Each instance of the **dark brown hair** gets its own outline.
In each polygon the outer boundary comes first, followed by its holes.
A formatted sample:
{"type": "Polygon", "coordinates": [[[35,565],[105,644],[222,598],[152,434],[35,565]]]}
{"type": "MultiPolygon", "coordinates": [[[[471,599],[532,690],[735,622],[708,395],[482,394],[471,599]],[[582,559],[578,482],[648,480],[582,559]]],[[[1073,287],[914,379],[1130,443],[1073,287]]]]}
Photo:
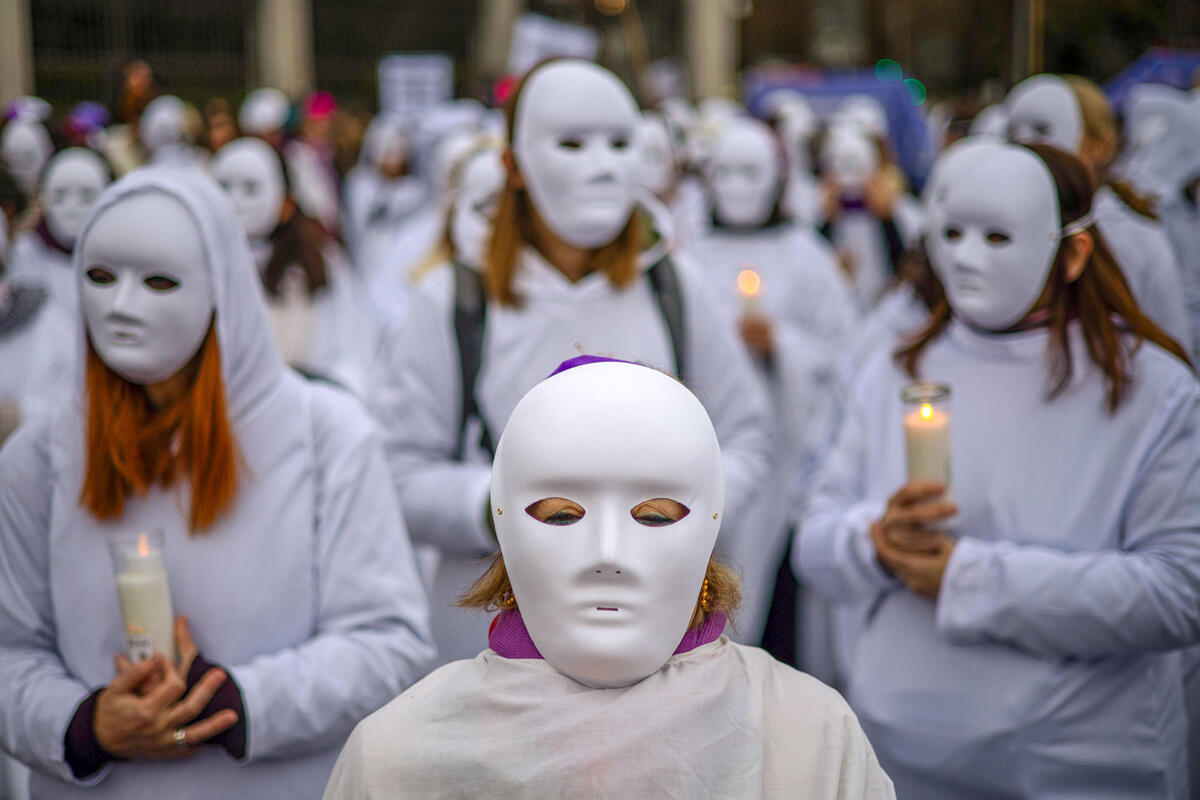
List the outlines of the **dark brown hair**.
{"type": "MultiPolygon", "coordinates": [[[[512,286],[521,245],[533,242],[533,208],[526,190],[515,188],[511,174],[501,193],[488,245],[484,256],[485,280],[489,295],[503,305],[519,307],[522,301],[512,286]]],[[[640,214],[635,212],[623,230],[612,242],[593,250],[588,272],[604,272],[613,286],[621,288],[631,285],[638,276],[638,257],[650,235],[648,227],[640,214]]],[[[511,159],[516,110],[522,93],[531,76],[547,65],[555,63],[558,59],[551,59],[539,63],[524,76],[508,100],[506,111],[508,149],[506,161],[511,159]]]]}
{"type": "Polygon", "coordinates": [[[271,254],[262,272],[263,285],[270,297],[278,297],[283,278],[291,266],[299,266],[304,273],[308,296],[312,295],[327,285],[327,266],[322,249],[333,239],[320,223],[303,213],[293,195],[289,173],[282,155],[272,146],[284,181],[285,191],[282,220],[270,235],[271,254]]]}
{"type": "MultiPolygon", "coordinates": [[[[1108,384],[1107,397],[1110,412],[1115,412],[1126,395],[1131,378],[1129,372],[1129,357],[1145,340],[1154,343],[1191,366],[1185,350],[1140,309],[1113,254],[1095,225],[1086,228],[1094,243],[1093,252],[1082,274],[1074,281],[1068,280],[1064,250],[1060,243],[1045,289],[1035,308],[1045,308],[1049,313],[1050,339],[1048,357],[1049,368],[1047,398],[1052,401],[1066,389],[1074,373],[1069,338],[1069,323],[1077,318],[1090,360],[1102,371],[1108,384]],[[1132,346],[1122,334],[1133,337],[1132,346]]],[[[1045,144],[1024,145],[1046,164],[1055,182],[1063,226],[1080,219],[1090,211],[1095,187],[1089,172],[1075,156],[1045,144]]],[[[920,359],[926,347],[943,333],[951,318],[950,304],[943,300],[934,308],[926,328],[894,355],[911,377],[918,377],[920,359]]]]}

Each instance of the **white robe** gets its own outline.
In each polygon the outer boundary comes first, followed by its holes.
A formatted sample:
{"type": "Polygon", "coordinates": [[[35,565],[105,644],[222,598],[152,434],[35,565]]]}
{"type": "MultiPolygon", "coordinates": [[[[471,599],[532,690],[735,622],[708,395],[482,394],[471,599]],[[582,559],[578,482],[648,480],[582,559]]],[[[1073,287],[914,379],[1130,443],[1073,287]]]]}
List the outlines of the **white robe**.
{"type": "Polygon", "coordinates": [[[743,576],[743,598],[735,639],[752,645],[761,639],[789,529],[797,516],[812,475],[830,442],[837,417],[836,364],[855,320],[854,300],[829,244],[814,233],[796,225],[783,225],[750,232],[711,228],[696,243],[695,252],[735,336],[737,321],[750,310],[767,317],[773,325],[774,353],[770,364],[750,354],[758,381],[771,402],[773,442],[771,488],[753,510],[748,524],[764,531],[763,537],[741,539],[730,554],[743,576]],[[738,272],[752,267],[761,278],[761,293],[749,307],[736,288],[738,272]]]}
{"type": "Polygon", "coordinates": [[[670,658],[659,671],[635,685],[614,689],[590,689],[559,673],[545,660],[503,658],[490,650],[439,669],[358,726],[338,761],[324,800],[379,800],[395,798],[495,798],[503,800],[579,797],[629,800],[719,798],[742,800],[781,798],[872,800],[896,796],[852,713],[838,694],[809,676],[777,662],[762,651],[722,639],[670,658]]]}
{"type": "MultiPolygon", "coordinates": [[[[460,424],[460,364],[453,323],[453,275],[448,266],[440,267],[417,289],[407,315],[376,370],[370,404],[385,433],[388,459],[414,543],[436,545],[442,556],[432,595],[431,616],[440,658],[445,661],[472,657],[487,641],[487,617],[452,607],[453,600],[484,572],[483,559],[498,547],[484,520],[490,480],[490,456],[477,447],[479,427],[468,424],[466,458],[455,460],[460,424]]],[[[476,395],[494,442],[498,440],[510,413],[522,396],[565,360],[586,353],[633,360],[674,372],[673,352],[663,316],[645,277],[619,291],[599,272],[573,283],[529,248],[522,253],[514,284],[526,302],[519,310],[489,302],[476,395]]],[[[749,360],[729,329],[697,266],[673,255],[683,294],[690,384],[711,416],[723,449],[727,486],[725,524],[718,541],[718,551],[729,551],[736,536],[766,536],[761,530],[738,524],[768,480],[770,444],[766,399],[754,378],[749,360]]],[[[643,254],[643,268],[657,259],[660,251],[643,254]]]]}
{"type": "Polygon", "coordinates": [[[101,200],[96,212],[126,193],[155,189],[173,195],[192,211],[211,257],[216,326],[228,412],[239,450],[239,489],[235,505],[200,535],[189,535],[184,511],[190,505],[186,485],[128,498],[120,520],[101,522],[79,506],[85,454],[82,396],[14,434],[0,452],[0,678],[0,746],[34,768],[31,792],[33,798],[69,798],[280,800],[318,796],[340,748],[354,725],[414,680],[432,657],[425,600],[373,423],[357,401],[342,392],[306,382],[284,367],[274,346],[246,239],[218,187],[199,172],[156,168],[129,177],[101,200]],[[164,558],[175,612],[187,615],[201,654],[226,668],[242,694],[246,726],[246,754],[239,763],[213,745],[185,760],[115,762],[78,782],[65,761],[64,735],[81,701],[115,677],[114,655],[124,650],[124,632],[106,539],[112,534],[158,528],[165,534],[164,558]]]}
{"type": "Polygon", "coordinates": [[[11,280],[40,286],[45,289],[56,304],[73,318],[79,313],[79,299],[78,280],[72,268],[70,255],[48,245],[35,230],[29,230],[19,235],[13,240],[7,258],[6,277],[11,280]]]}
{"type": "Polygon", "coordinates": [[[1100,374],[1091,364],[1077,329],[1072,332],[1075,376],[1065,394],[1045,402],[1047,330],[986,336],[955,322],[927,349],[921,362],[921,376],[951,385],[951,493],[960,510],[951,530],[958,537],[936,603],[908,592],[878,565],[868,526],[882,515],[887,498],[906,482],[900,391],[909,381],[883,349],[870,358],[847,400],[846,420],[799,536],[797,565],[811,582],[835,601],[851,604],[863,613],[850,667],[849,698],[901,795],[925,799],[1027,797],[1184,798],[1188,795],[1180,651],[1200,639],[1200,387],[1183,363],[1147,343],[1129,359],[1134,379],[1124,404],[1110,417],[1100,374]]]}
{"type": "Polygon", "coordinates": [[[76,385],[78,331],[76,319],[60,308],[51,300],[45,298],[31,318],[18,327],[0,334],[0,400],[16,401],[22,420],[28,421],[47,412],[52,406],[69,400],[76,385]]]}

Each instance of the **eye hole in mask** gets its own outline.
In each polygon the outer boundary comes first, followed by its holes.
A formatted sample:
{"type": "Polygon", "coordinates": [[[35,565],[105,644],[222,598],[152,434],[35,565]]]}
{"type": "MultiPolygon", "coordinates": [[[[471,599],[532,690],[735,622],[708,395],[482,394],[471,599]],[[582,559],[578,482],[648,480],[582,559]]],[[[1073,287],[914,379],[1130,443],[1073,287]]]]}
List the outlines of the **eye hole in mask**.
{"type": "Polygon", "coordinates": [[[675,523],[687,516],[691,512],[686,506],[674,500],[667,498],[656,498],[642,502],[631,510],[631,515],[639,524],[649,527],[661,527],[675,523]]]}
{"type": "Polygon", "coordinates": [[[152,275],[145,278],[143,282],[146,286],[158,292],[168,292],[176,288],[180,285],[178,281],[166,275],[152,275]]]}
{"type": "Polygon", "coordinates": [[[540,499],[526,507],[525,512],[535,519],[546,524],[558,526],[574,525],[584,517],[585,511],[580,505],[569,499],[558,497],[540,499]]]}
{"type": "Polygon", "coordinates": [[[621,151],[626,150],[629,146],[629,137],[623,136],[615,136],[610,139],[610,146],[614,149],[621,151]]]}
{"type": "Polygon", "coordinates": [[[1009,234],[996,230],[987,231],[986,239],[990,244],[997,245],[1005,245],[1011,243],[1011,237],[1009,234]]]}
{"type": "Polygon", "coordinates": [[[107,285],[116,282],[116,276],[108,270],[98,267],[92,267],[86,271],[86,277],[93,283],[99,285],[107,285]]]}
{"type": "Polygon", "coordinates": [[[947,241],[955,242],[960,240],[962,237],[962,232],[959,228],[951,226],[944,229],[943,236],[947,241]]]}
{"type": "Polygon", "coordinates": [[[559,149],[574,150],[581,150],[585,144],[581,137],[562,137],[557,140],[557,145],[559,149]]]}
{"type": "Polygon", "coordinates": [[[247,196],[254,197],[259,193],[259,184],[255,181],[245,181],[243,184],[243,190],[247,196]]]}

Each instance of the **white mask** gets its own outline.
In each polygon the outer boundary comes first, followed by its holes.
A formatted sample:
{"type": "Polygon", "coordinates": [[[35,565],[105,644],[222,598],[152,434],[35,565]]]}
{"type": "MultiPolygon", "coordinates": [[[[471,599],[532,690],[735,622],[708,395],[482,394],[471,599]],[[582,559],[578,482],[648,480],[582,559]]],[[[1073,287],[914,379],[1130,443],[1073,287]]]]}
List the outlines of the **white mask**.
{"type": "Polygon", "coordinates": [[[638,185],[660,198],[670,192],[676,182],[677,174],[675,151],[670,130],[664,118],[659,114],[648,113],[643,115],[639,126],[637,142],[640,159],[637,180],[638,185]]]}
{"type": "Polygon", "coordinates": [[[152,153],[162,148],[186,142],[187,111],[182,101],[173,95],[163,95],[152,100],[146,107],[139,121],[139,136],[147,152],[152,153]]]}
{"type": "Polygon", "coordinates": [[[290,110],[290,105],[287,97],[282,91],[272,88],[261,88],[248,93],[239,110],[238,122],[241,132],[248,135],[266,136],[282,129],[286,123],[290,110]]]}
{"type": "Polygon", "coordinates": [[[779,198],[783,172],[783,163],[777,144],[770,130],[764,123],[747,117],[726,122],[721,128],[707,172],[716,218],[721,224],[738,227],[757,227],[763,225],[770,217],[779,198]]]}
{"type": "Polygon", "coordinates": [[[255,240],[266,239],[278,225],[284,202],[286,189],[281,164],[270,145],[261,139],[245,137],[223,146],[211,159],[210,168],[213,176],[231,198],[237,218],[241,222],[250,238],[255,240]]]}
{"type": "Polygon", "coordinates": [[[88,214],[104,188],[110,182],[107,169],[99,155],[85,148],[69,148],[54,156],[49,163],[42,180],[41,195],[47,227],[58,243],[68,249],[73,246],[76,238],[88,214]]]}
{"type": "Polygon", "coordinates": [[[869,95],[857,94],[846,98],[835,112],[835,118],[841,122],[857,125],[874,135],[885,140],[888,136],[889,126],[886,110],[880,101],[869,95]]]}
{"type": "Polygon", "coordinates": [[[53,145],[43,123],[31,117],[18,117],[11,120],[4,128],[0,138],[0,155],[8,166],[14,178],[27,196],[33,197],[36,192],[41,171],[53,152],[53,145]]]}
{"type": "Polygon", "coordinates": [[[464,165],[460,179],[461,188],[453,206],[450,232],[455,257],[464,264],[475,266],[482,265],[491,230],[497,202],[506,180],[506,172],[498,151],[490,147],[476,153],[464,165]]]}
{"type": "Polygon", "coordinates": [[[638,120],[637,106],[627,88],[610,72],[588,61],[564,60],[540,67],[526,81],[514,116],[513,152],[535,210],[552,231],[569,244],[581,248],[597,248],[612,242],[626,226],[635,207],[635,172],[639,159],[634,139],[638,120]]]}
{"type": "Polygon", "coordinates": [[[1005,141],[989,136],[968,136],[953,143],[940,153],[929,171],[921,198],[926,210],[926,232],[934,235],[927,236],[926,245],[931,250],[942,245],[941,231],[948,189],[955,177],[976,164],[986,153],[1005,148],[1005,141]]]}
{"type": "Polygon", "coordinates": [[[213,317],[214,299],[210,266],[198,225],[181,202],[163,192],[147,191],[128,196],[99,212],[79,243],[80,298],[91,343],[106,366],[132,383],[142,385],[159,383],[175,375],[195,355],[206,335],[213,317]]]}
{"type": "Polygon", "coordinates": [[[558,671],[590,687],[615,687],[633,684],[660,669],[678,646],[688,627],[718,532],[724,497],[722,462],[716,435],[703,406],[680,382],[647,367],[624,363],[599,363],[571,368],[537,385],[517,404],[498,445],[492,473],[492,511],[505,564],[524,622],[537,649],[558,671]],[[525,510],[544,498],[566,498],[584,511],[570,525],[539,521],[525,510]],[[689,512],[677,521],[652,526],[633,518],[644,502],[662,497],[684,505],[689,512]]]}
{"type": "Polygon", "coordinates": [[[1083,140],[1083,120],[1077,97],[1067,82],[1058,76],[1043,74],[1026,79],[1011,90],[1005,101],[1009,117],[1008,126],[1009,138],[1022,144],[1045,143],[1074,154],[1078,152],[1083,140]]]}
{"type": "Polygon", "coordinates": [[[941,228],[930,235],[938,241],[929,250],[932,265],[943,283],[953,312],[977,327],[989,330],[1005,330],[1025,317],[1041,294],[1049,276],[1060,241],[1060,212],[1054,180],[1045,164],[1031,151],[1008,144],[981,153],[973,164],[956,172],[946,183],[945,201],[940,220],[941,228]]]}
{"type": "Polygon", "coordinates": [[[857,125],[841,124],[830,130],[822,148],[822,168],[840,191],[850,194],[860,194],[870,177],[879,167],[879,154],[875,143],[863,129],[857,125]]]}

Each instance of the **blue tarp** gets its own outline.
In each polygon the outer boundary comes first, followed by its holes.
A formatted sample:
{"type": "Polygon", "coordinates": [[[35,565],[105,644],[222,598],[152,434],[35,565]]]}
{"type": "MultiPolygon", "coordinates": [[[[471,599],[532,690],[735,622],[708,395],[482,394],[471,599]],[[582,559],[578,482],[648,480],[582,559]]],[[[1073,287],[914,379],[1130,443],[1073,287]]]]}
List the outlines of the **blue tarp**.
{"type": "Polygon", "coordinates": [[[899,81],[882,81],[870,70],[831,72],[792,67],[769,67],[752,70],[745,79],[744,94],[750,112],[762,116],[764,98],[774,89],[789,88],[802,92],[817,114],[824,118],[833,112],[847,96],[858,94],[868,95],[879,101],[886,110],[891,141],[899,163],[915,189],[919,190],[935,155],[933,141],[923,113],[914,102],[904,84],[899,81]]]}
{"type": "Polygon", "coordinates": [[[1195,79],[1200,73],[1200,51],[1177,50],[1165,48],[1151,48],[1105,85],[1104,90],[1117,113],[1123,112],[1124,103],[1129,90],[1136,85],[1143,83],[1158,83],[1185,90],[1191,88],[1195,79]]]}

